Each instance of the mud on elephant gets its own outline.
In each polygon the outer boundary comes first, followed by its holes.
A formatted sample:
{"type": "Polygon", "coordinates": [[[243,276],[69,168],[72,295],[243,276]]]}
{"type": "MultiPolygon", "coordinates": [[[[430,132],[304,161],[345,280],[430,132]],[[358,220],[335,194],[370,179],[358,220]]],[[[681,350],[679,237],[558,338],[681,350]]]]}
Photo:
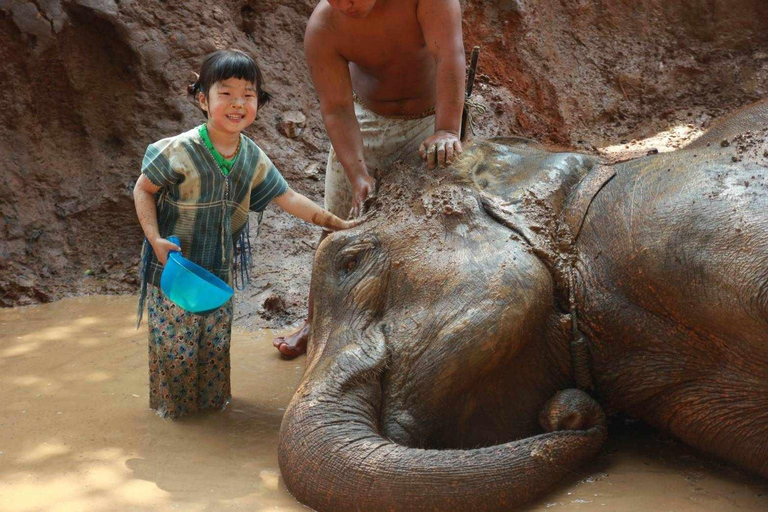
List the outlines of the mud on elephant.
{"type": "Polygon", "coordinates": [[[452,169],[431,174],[413,163],[391,172],[374,202],[372,219],[357,228],[329,236],[318,249],[313,271],[314,319],[305,375],[285,415],[280,433],[279,460],[287,487],[302,503],[319,510],[506,510],[534,498],[596,454],[606,437],[605,413],[629,413],[701,450],[768,477],[768,156],[768,101],[725,120],[688,148],[608,166],[587,155],[553,152],[524,139],[503,139],[475,143],[452,169]]]}

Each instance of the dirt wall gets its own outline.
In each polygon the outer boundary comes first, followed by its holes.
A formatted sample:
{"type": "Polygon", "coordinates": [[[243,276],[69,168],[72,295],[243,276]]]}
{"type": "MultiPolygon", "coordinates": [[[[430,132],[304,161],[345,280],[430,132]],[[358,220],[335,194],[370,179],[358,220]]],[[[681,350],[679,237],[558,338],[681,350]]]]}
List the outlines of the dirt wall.
{"type": "Polygon", "coordinates": [[[761,0],[688,0],[669,2],[661,0],[503,0],[495,2],[468,2],[465,14],[465,46],[482,45],[481,70],[487,74],[488,92],[485,96],[496,116],[495,123],[484,123],[484,134],[517,133],[571,145],[581,140],[598,147],[621,139],[641,137],[675,122],[675,115],[693,107],[706,107],[711,117],[768,95],[768,3],[761,0]]]}
{"type": "MultiPolygon", "coordinates": [[[[263,109],[250,133],[284,173],[293,187],[320,201],[322,196],[322,175],[328,143],[302,54],[303,27],[316,2],[309,0],[227,0],[220,2],[143,0],[0,0],[0,83],[4,84],[0,101],[0,306],[10,306],[52,300],[72,293],[134,291],[141,233],[134,214],[131,193],[147,143],[182,131],[202,121],[202,116],[184,92],[204,54],[222,47],[236,47],[254,52],[275,100],[263,109]],[[295,139],[281,135],[276,128],[282,112],[301,110],[307,117],[306,128],[295,139]]],[[[768,4],[762,0],[505,0],[487,1],[463,1],[465,46],[482,45],[476,97],[486,111],[477,114],[477,136],[517,134],[585,150],[650,134],[674,124],[692,122],[706,125],[713,117],[768,94],[768,4]]],[[[257,312],[278,325],[302,315],[316,230],[282,215],[268,219],[258,243],[257,276],[243,295],[240,319],[257,312]]]]}
{"type": "Polygon", "coordinates": [[[0,58],[4,63],[0,75],[6,93],[0,96],[0,161],[4,178],[0,184],[0,257],[0,304],[7,306],[54,299],[68,293],[95,291],[128,291],[136,286],[135,267],[142,235],[133,210],[131,192],[146,144],[203,122],[201,114],[184,92],[204,55],[221,47],[236,47],[252,51],[264,68],[266,82],[276,98],[249,132],[290,177],[327,149],[327,144],[303,59],[302,44],[304,25],[313,7],[312,2],[191,2],[88,0],[27,2],[0,0],[0,58]],[[309,118],[310,127],[296,141],[278,135],[275,117],[284,109],[303,110],[309,118]]]}

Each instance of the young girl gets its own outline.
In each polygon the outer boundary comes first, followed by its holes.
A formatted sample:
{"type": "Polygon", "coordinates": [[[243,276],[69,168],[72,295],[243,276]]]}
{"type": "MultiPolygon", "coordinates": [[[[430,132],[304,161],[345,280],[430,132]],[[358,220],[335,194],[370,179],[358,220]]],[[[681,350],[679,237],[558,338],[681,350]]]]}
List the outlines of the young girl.
{"type": "Polygon", "coordinates": [[[140,323],[144,299],[148,294],[150,404],[162,416],[176,417],[203,409],[223,409],[230,400],[230,345],[233,301],[204,316],[186,312],[168,300],[159,288],[161,273],[170,251],[180,249],[166,238],[172,235],[179,237],[183,255],[231,284],[234,244],[245,228],[249,211],[262,212],[271,200],[288,213],[332,231],[352,227],[357,223],[344,221],[292,190],[264,152],[242,132],[255,121],[258,108],[269,100],[269,94],[264,91],[261,71],[250,56],[238,50],[222,50],[206,56],[198,79],[189,91],[198,101],[208,122],[184,133],[149,144],[143,160],[142,171],[134,189],[136,211],[145,235],[139,319],[140,323]]]}

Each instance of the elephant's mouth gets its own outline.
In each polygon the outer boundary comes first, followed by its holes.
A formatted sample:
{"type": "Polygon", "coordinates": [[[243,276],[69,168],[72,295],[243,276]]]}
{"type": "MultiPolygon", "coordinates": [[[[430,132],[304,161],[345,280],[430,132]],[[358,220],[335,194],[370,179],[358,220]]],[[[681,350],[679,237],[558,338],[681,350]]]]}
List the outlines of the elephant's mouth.
{"type": "Polygon", "coordinates": [[[289,491],[303,503],[318,510],[504,510],[530,500],[597,452],[606,436],[603,424],[586,425],[583,430],[555,432],[500,445],[468,450],[430,450],[405,447],[382,435],[380,420],[382,376],[389,358],[383,334],[369,328],[361,336],[348,330],[341,332],[332,358],[315,365],[312,373],[302,384],[287,410],[280,430],[279,453],[280,467],[289,491]]]}
{"type": "Polygon", "coordinates": [[[402,446],[426,448],[423,436],[419,435],[414,418],[408,411],[399,411],[383,415],[380,423],[382,436],[402,446]]]}

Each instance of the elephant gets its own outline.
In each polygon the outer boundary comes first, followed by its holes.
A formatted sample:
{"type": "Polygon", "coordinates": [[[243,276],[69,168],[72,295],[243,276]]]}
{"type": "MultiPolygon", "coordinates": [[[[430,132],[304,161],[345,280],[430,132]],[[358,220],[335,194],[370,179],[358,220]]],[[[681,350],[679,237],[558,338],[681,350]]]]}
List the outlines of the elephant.
{"type": "Polygon", "coordinates": [[[607,437],[606,417],[620,412],[645,422],[706,453],[768,478],[768,100],[723,120],[688,147],[608,165],[592,155],[556,150],[526,139],[512,137],[473,142],[450,168],[431,172],[408,160],[382,171],[380,191],[368,204],[368,219],[355,228],[330,235],[319,245],[310,284],[315,298],[311,340],[303,378],[283,417],[277,454],[285,486],[300,502],[319,511],[508,510],[536,498],[596,455],[607,437]]]}

